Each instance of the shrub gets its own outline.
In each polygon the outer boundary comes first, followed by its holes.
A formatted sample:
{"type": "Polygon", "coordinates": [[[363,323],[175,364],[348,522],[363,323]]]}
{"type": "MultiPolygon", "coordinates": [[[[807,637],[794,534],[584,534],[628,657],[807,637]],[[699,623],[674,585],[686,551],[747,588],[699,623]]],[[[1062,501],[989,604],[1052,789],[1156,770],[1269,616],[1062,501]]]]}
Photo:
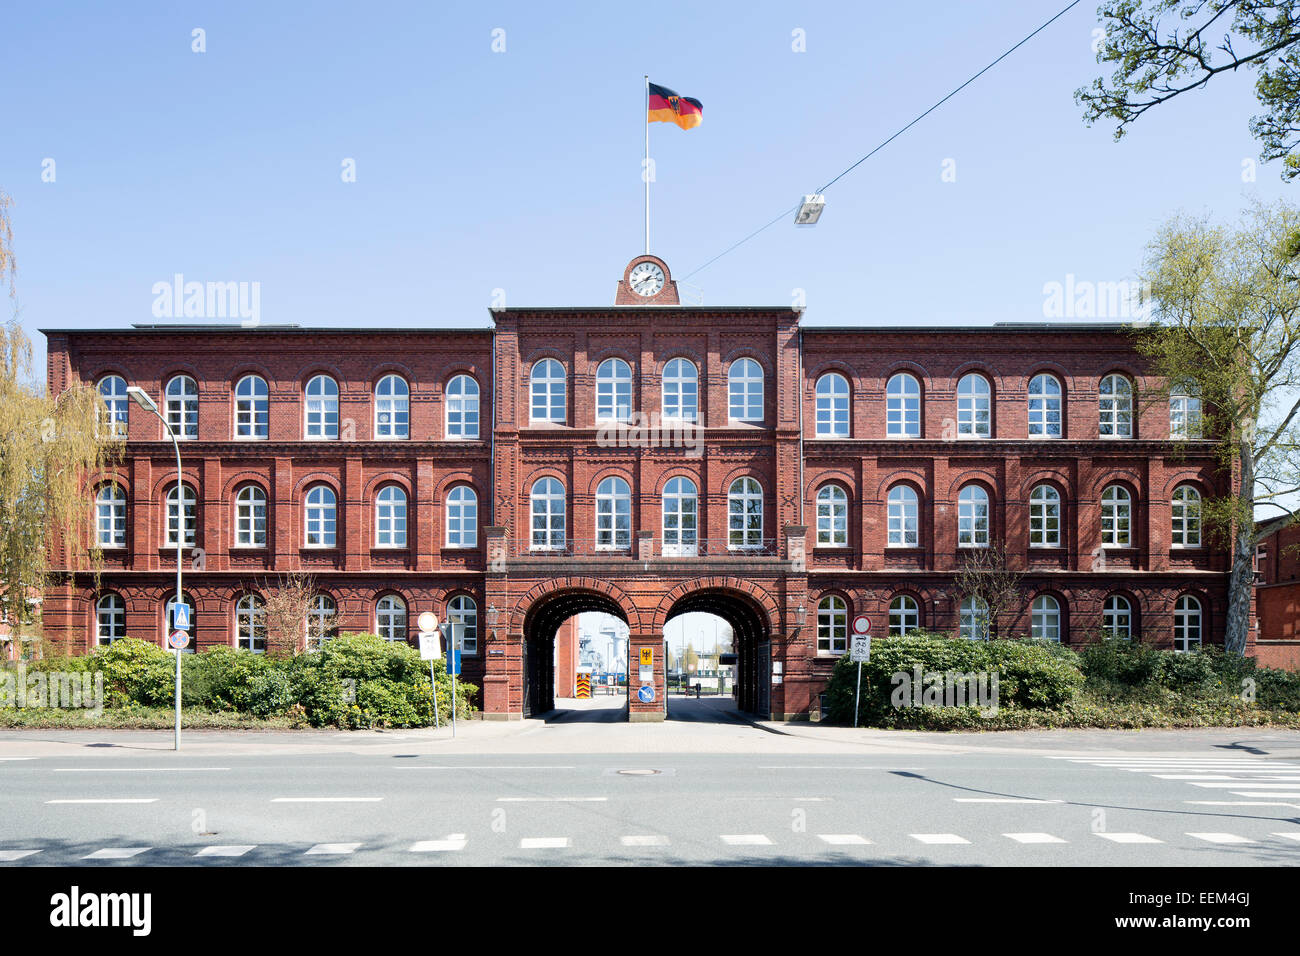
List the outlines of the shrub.
{"type": "Polygon", "coordinates": [[[87,657],[87,669],[103,671],[105,705],[112,706],[126,704],[157,705],[164,704],[172,699],[174,691],[174,661],[170,653],[155,644],[131,638],[122,638],[106,646],[97,647],[87,657]]]}
{"type": "Polygon", "coordinates": [[[248,711],[255,716],[263,718],[286,713],[295,700],[294,686],[290,676],[282,668],[267,668],[252,677],[247,691],[248,711]]]}

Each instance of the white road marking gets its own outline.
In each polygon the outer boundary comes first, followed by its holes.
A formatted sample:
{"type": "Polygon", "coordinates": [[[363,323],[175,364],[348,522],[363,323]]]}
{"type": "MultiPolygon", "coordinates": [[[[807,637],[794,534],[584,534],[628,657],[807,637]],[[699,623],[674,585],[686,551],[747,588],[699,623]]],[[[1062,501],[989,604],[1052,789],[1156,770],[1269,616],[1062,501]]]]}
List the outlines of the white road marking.
{"type": "Polygon", "coordinates": [[[607,802],[609,797],[499,797],[496,802],[607,802]]]}
{"type": "Polygon", "coordinates": [[[570,846],[570,839],[566,837],[534,837],[532,838],[522,838],[519,845],[520,849],[553,849],[566,848],[570,846]]]}
{"type": "Polygon", "coordinates": [[[195,857],[240,857],[255,849],[257,845],[214,845],[204,847],[195,853],[195,857]]]}
{"type": "Polygon", "coordinates": [[[103,859],[107,860],[126,859],[134,857],[151,849],[150,847],[111,847],[103,848],[81,858],[87,860],[103,859]]]}
{"type": "Polygon", "coordinates": [[[392,769],[405,770],[519,770],[525,771],[548,770],[575,770],[577,766],[561,765],[552,766],[548,765],[531,766],[517,765],[507,765],[503,766],[487,765],[417,765],[401,764],[392,769]]]}
{"type": "Polygon", "coordinates": [[[818,834],[819,838],[824,842],[830,845],[837,846],[862,845],[871,845],[872,841],[856,834],[818,834]]]}
{"type": "Polygon", "coordinates": [[[1208,801],[1186,800],[1185,803],[1193,805],[1229,806],[1278,807],[1296,807],[1296,804],[1281,802],[1257,801],[1208,801]]]}
{"type": "Polygon", "coordinates": [[[1283,792],[1265,791],[1235,790],[1232,793],[1239,796],[1263,798],[1263,797],[1284,798],[1293,798],[1300,799],[1300,792],[1283,792]]]}
{"type": "Polygon", "coordinates": [[[383,801],[384,797],[281,797],[272,799],[271,803],[370,803],[383,801]]]}
{"type": "Polygon", "coordinates": [[[929,834],[909,834],[912,838],[922,843],[935,845],[942,844],[969,844],[969,841],[955,834],[947,833],[933,833],[929,834]]]}
{"type": "Polygon", "coordinates": [[[1256,841],[1231,833],[1211,832],[1188,832],[1187,835],[1204,841],[1219,844],[1254,844],[1256,841]]]}
{"type": "Polygon", "coordinates": [[[1228,789],[1244,787],[1250,787],[1261,790],[1294,790],[1300,781],[1288,783],[1261,783],[1254,780],[1239,780],[1231,783],[1224,783],[1218,782],[1214,783],[1194,782],[1190,785],[1204,788],[1217,789],[1228,789]]]}
{"type": "MultiPolygon", "coordinates": [[[[1227,781],[1235,779],[1234,777],[1225,775],[1189,775],[1153,774],[1158,779],[1198,781],[1227,781]]],[[[1130,771],[1133,772],[1146,772],[1144,771],[1130,771]]]]}
{"type": "Polygon", "coordinates": [[[145,772],[149,773],[168,772],[230,771],[230,767],[103,767],[65,768],[51,768],[53,772],[145,772]]]}
{"type": "Polygon", "coordinates": [[[1005,833],[1002,835],[1022,844],[1046,844],[1050,843],[1063,844],[1069,842],[1050,834],[1035,832],[1025,832],[1021,833],[1005,833]]]}
{"type": "Polygon", "coordinates": [[[620,841],[623,846],[630,847],[665,846],[669,845],[669,841],[667,837],[659,835],[628,835],[620,837],[620,841]]]}
{"type": "Polygon", "coordinates": [[[1101,832],[1094,834],[1099,837],[1116,843],[1129,844],[1152,844],[1163,843],[1163,841],[1138,833],[1120,832],[1101,832]]]}
{"type": "Polygon", "coordinates": [[[21,761],[37,759],[33,757],[13,756],[7,756],[5,757],[0,757],[0,761],[21,761]]]}
{"type": "Polygon", "coordinates": [[[955,802],[970,803],[1009,804],[1057,804],[1065,802],[1060,799],[1012,798],[953,798],[955,802]]]}
{"type": "Polygon", "coordinates": [[[35,854],[40,850],[0,850],[0,862],[13,862],[35,854]]]}
{"type": "Polygon", "coordinates": [[[148,804],[157,802],[159,798],[79,798],[77,799],[55,799],[44,801],[48,805],[72,805],[95,804],[148,804]]]}
{"type": "Polygon", "coordinates": [[[1300,842],[1300,831],[1287,831],[1283,832],[1275,832],[1270,835],[1299,842],[1300,842]]]}
{"type": "Polygon", "coordinates": [[[445,839],[437,840],[418,841],[411,846],[408,852],[454,852],[463,850],[467,844],[466,834],[450,834],[445,839]]]}
{"type": "Polygon", "coordinates": [[[732,835],[721,835],[720,838],[723,842],[729,845],[772,845],[773,841],[765,835],[759,834],[734,834],[732,835]]]}
{"type": "Polygon", "coordinates": [[[911,771],[924,770],[928,768],[911,766],[903,767],[856,766],[819,765],[761,765],[756,769],[765,770],[872,770],[893,771],[904,770],[911,771]]]}
{"type": "Polygon", "coordinates": [[[315,845],[305,851],[304,855],[347,855],[356,851],[362,844],[358,842],[354,843],[324,843],[315,845]]]}

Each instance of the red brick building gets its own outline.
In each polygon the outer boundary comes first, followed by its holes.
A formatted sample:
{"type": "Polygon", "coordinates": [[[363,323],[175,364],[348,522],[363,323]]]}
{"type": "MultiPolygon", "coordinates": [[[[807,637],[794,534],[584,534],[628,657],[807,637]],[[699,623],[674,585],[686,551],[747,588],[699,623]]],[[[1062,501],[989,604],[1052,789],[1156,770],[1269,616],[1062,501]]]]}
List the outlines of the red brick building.
{"type": "Polygon", "coordinates": [[[1265,535],[1256,548],[1256,598],[1259,626],[1255,656],[1261,665],[1300,670],[1300,524],[1296,524],[1292,516],[1286,515],[1266,523],[1257,530],[1265,535]]]}
{"type": "Polygon", "coordinates": [[[513,718],[549,709],[554,699],[554,637],[562,622],[583,611],[606,611],[628,623],[633,687],[648,648],[647,702],[631,694],[631,719],[663,718],[663,625],[686,611],[714,612],[732,624],[739,661],[738,695],[742,708],[767,715],[813,717],[835,659],[846,650],[851,619],[866,614],[876,635],[919,628],[1084,641],[1104,631],[1183,650],[1223,639],[1228,560],[1200,534],[1199,500],[1224,491],[1208,443],[1170,440],[1189,407],[1165,408],[1139,399],[1150,382],[1121,327],[1073,324],[953,328],[804,326],[794,307],[683,307],[663,261],[642,255],[630,262],[611,308],[496,308],[490,330],[153,327],[111,331],[47,330],[51,389],[92,382],[128,430],[124,463],[88,487],[106,557],[100,586],[79,573],[46,595],[46,633],[78,648],[124,635],[160,640],[174,583],[175,535],[186,534],[186,586],[199,649],[223,643],[259,649],[259,591],[285,571],[309,571],[342,626],[412,640],[415,616],[426,609],[466,621],[465,678],[479,684],[485,714],[513,718]],[[965,554],[1000,543],[1023,578],[1024,603],[992,622],[953,586],[965,554]],[[183,435],[184,496],[176,496],[174,453],[159,421],[126,399],[127,385],[143,387],[183,435]]]}

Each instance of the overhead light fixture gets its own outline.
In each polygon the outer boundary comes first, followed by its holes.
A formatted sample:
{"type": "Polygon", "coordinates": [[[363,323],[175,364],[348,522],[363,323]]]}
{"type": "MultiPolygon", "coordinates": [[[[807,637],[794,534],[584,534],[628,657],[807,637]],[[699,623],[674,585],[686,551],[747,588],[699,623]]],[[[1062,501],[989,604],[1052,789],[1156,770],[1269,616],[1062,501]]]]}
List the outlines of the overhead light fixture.
{"type": "Polygon", "coordinates": [[[128,396],[133,400],[142,408],[150,412],[157,412],[157,406],[153,399],[141,388],[137,386],[129,386],[127,390],[128,396]]]}
{"type": "Polygon", "coordinates": [[[804,195],[800,208],[795,217],[795,225],[811,226],[817,223],[823,211],[825,204],[823,195],[819,194],[804,195]]]}

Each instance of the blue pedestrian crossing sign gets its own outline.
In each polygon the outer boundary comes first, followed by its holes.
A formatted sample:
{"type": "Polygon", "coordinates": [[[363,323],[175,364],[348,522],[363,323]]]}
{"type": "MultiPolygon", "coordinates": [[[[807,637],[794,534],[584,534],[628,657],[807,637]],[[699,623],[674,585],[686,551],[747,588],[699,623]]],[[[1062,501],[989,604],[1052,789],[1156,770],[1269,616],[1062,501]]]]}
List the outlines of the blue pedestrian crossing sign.
{"type": "Polygon", "coordinates": [[[190,608],[188,604],[182,603],[172,603],[173,627],[178,630],[187,631],[191,628],[190,617],[190,608]]]}
{"type": "Polygon", "coordinates": [[[647,684],[641,686],[638,692],[638,698],[641,703],[649,703],[655,701],[655,690],[653,685],[647,684]]]}

